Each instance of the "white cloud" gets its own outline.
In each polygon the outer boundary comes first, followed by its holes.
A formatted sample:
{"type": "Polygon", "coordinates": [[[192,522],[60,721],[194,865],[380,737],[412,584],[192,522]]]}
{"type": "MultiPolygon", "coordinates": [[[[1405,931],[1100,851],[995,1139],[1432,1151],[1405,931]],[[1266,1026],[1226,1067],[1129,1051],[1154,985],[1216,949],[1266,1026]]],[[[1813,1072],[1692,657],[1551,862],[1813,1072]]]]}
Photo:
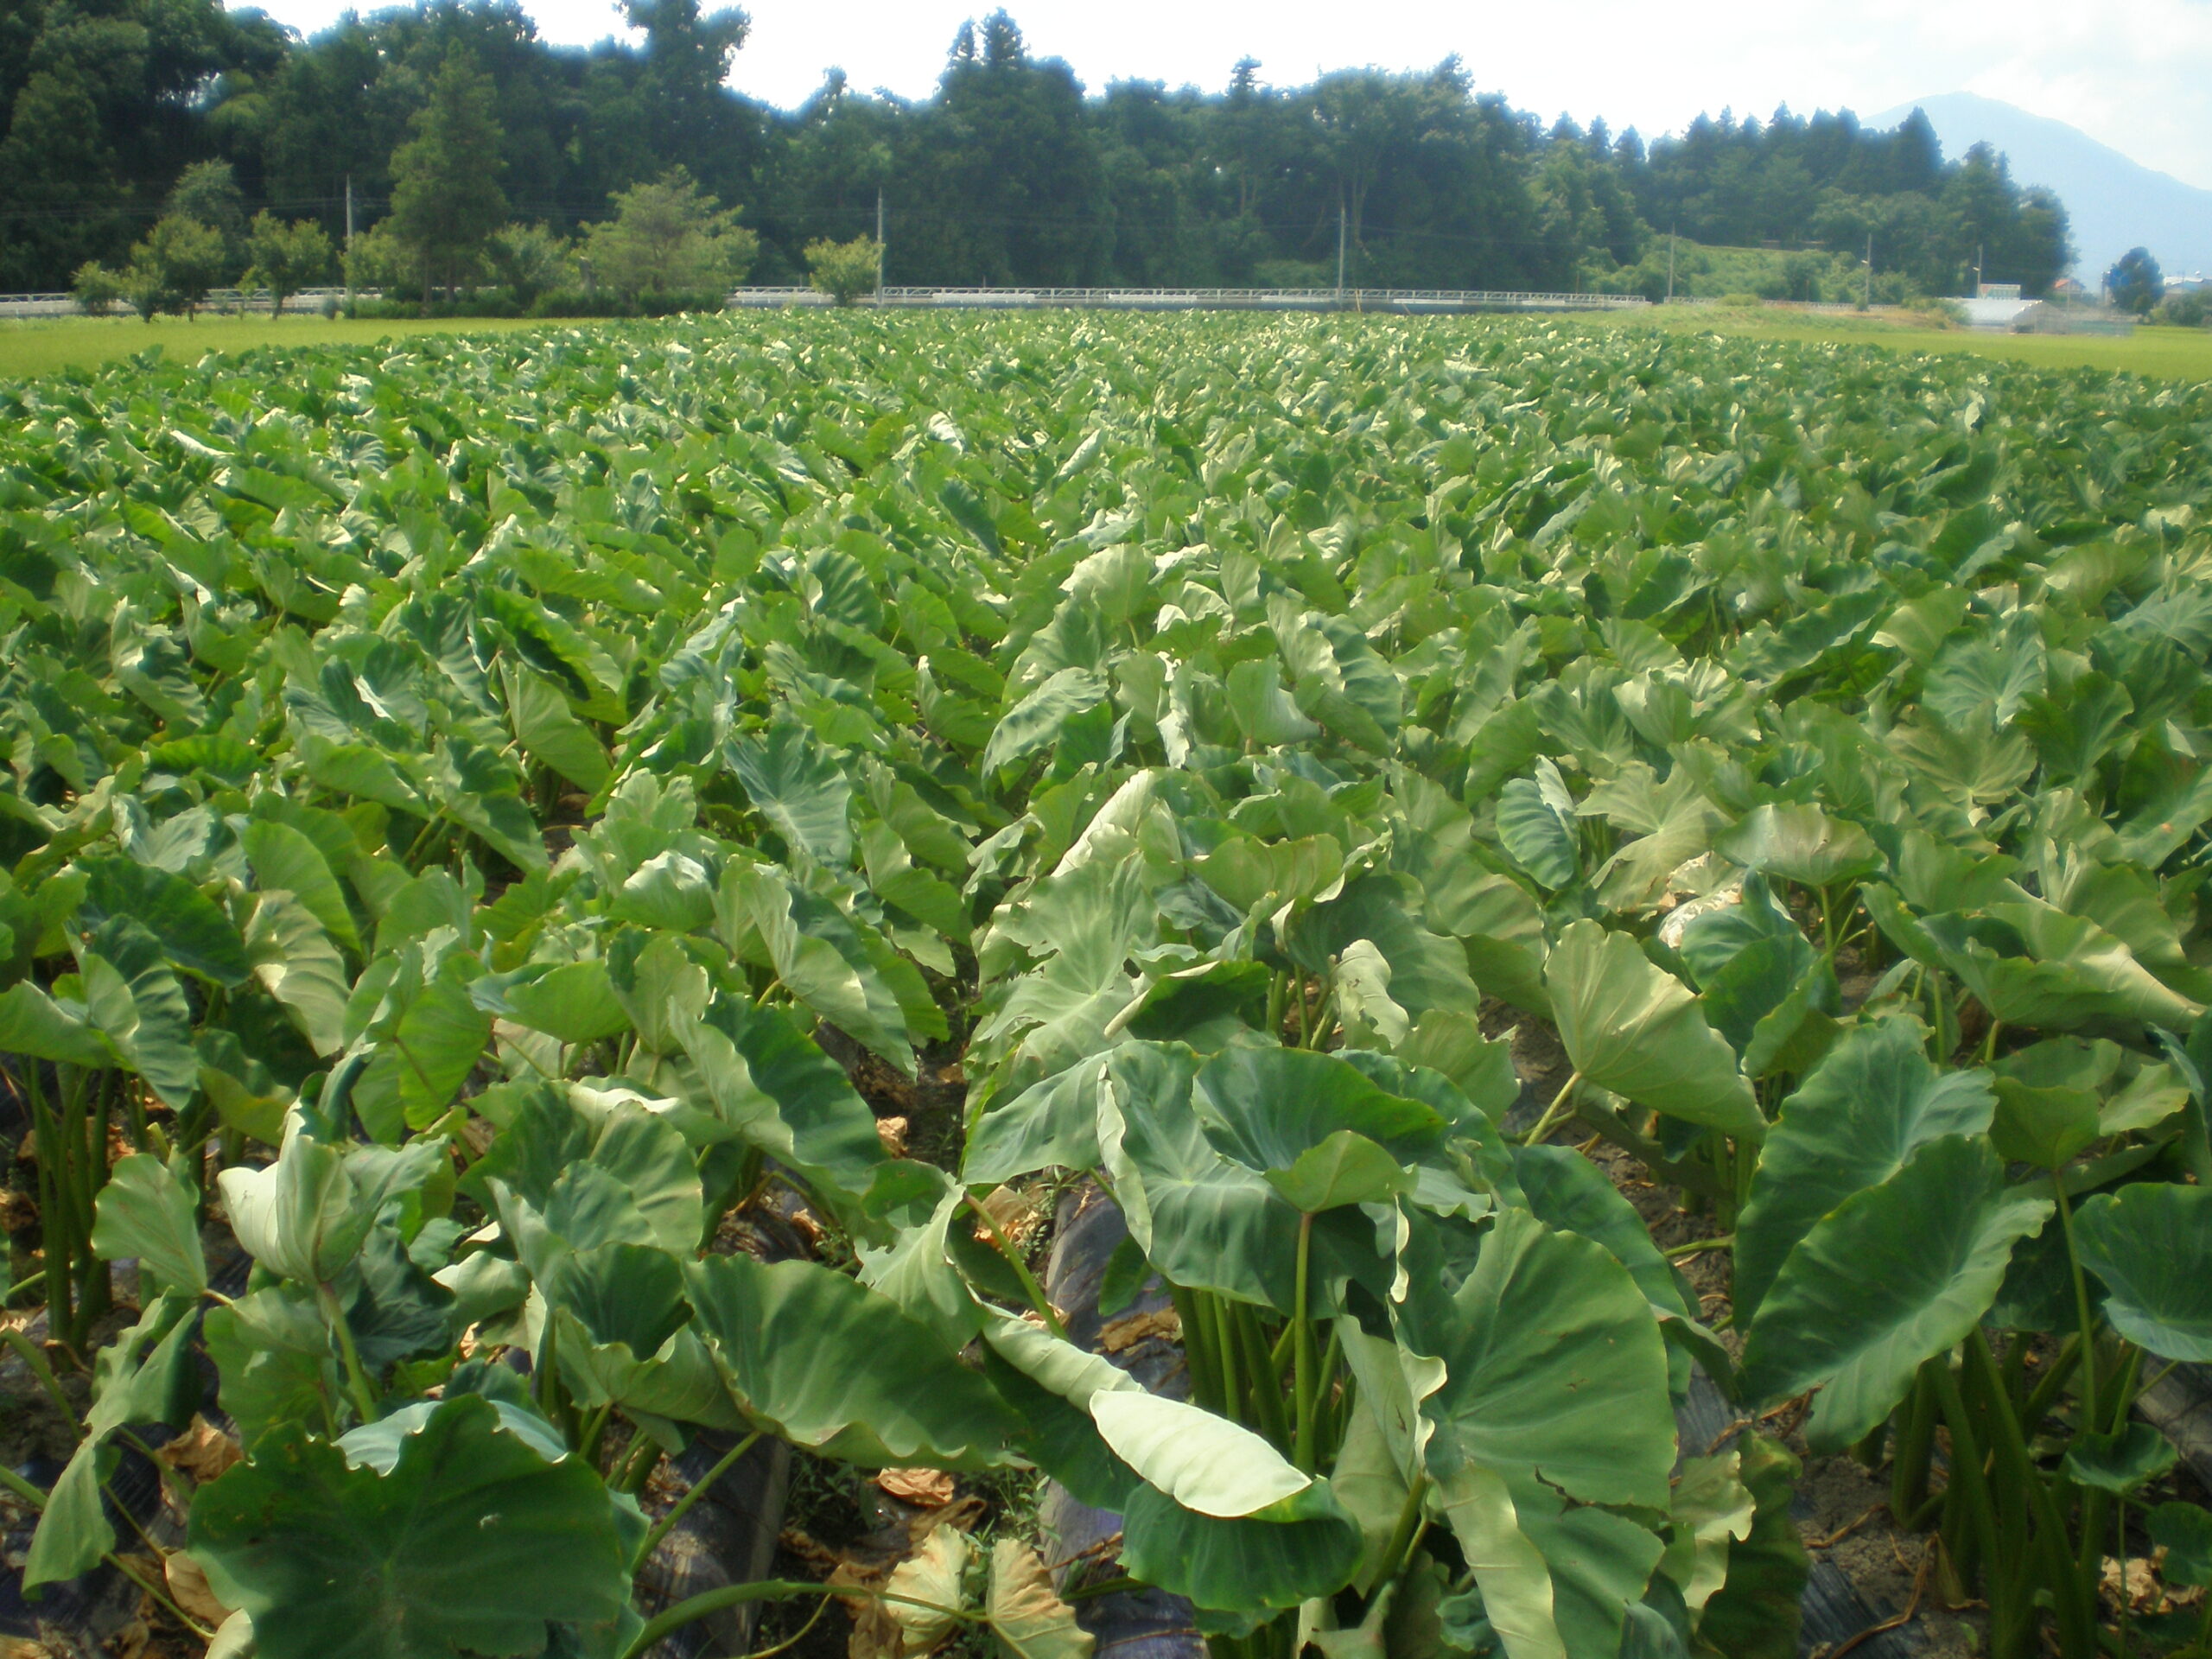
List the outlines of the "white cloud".
{"type": "MultiPolygon", "coordinates": [[[[1867,113],[1939,91],[1972,90],[2074,124],[2146,164],[2212,187],[2212,105],[2201,91],[2212,74],[2212,6],[2201,0],[1866,0],[1847,8],[1827,0],[1591,0],[1532,6],[1444,4],[1438,0],[1373,0],[1356,9],[1303,0],[1260,6],[1207,0],[1010,0],[1034,51],[1066,58],[1090,86],[1130,75],[1218,89],[1240,55],[1261,58],[1267,79],[1287,85],[1354,61],[1417,68],[1458,52],[1479,85],[1548,118],[1562,111],[1658,133],[1723,105],[1764,116],[1782,102],[1798,111],[1848,106],[1867,113]]],[[[785,106],[801,102],[836,65],[859,86],[926,96],[959,22],[991,8],[963,0],[753,0],[753,35],[738,58],[734,85],[785,106]]],[[[537,0],[530,6],[547,39],[584,44],[620,30],[620,13],[606,0],[537,0]]],[[[336,0],[267,0],[276,16],[304,29],[323,26],[340,10],[336,0]]]]}

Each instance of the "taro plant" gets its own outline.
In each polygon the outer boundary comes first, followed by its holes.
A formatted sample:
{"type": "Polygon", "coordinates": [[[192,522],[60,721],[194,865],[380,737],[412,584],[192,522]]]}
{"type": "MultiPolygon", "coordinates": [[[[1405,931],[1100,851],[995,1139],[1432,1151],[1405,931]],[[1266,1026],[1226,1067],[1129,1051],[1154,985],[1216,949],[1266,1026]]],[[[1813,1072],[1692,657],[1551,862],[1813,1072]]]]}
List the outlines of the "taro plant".
{"type": "Polygon", "coordinates": [[[1904,1525],[1936,1528],[1953,1594],[1978,1591],[1990,1605],[1992,1652],[2009,1656],[2041,1651],[2044,1620],[2069,1658],[2100,1652],[2099,1583],[2107,1556],[2126,1554],[2126,1505],[2135,1491],[2173,1465],[2174,1448],[2130,1415],[2141,1389],[2172,1363],[2205,1359],[2212,1190],[2166,1179],[2124,1177],[2201,1132],[2201,1107],[2161,1062],[2125,1059],[2113,1044],[2050,1038],[1984,1067],[1941,1068],[1927,1058],[1929,1032],[1908,1014],[1896,1014],[1849,1028],[1781,1112],[1738,1224],[1735,1249],[1737,1319],[1745,1325],[1744,1387],[1753,1399],[1775,1402],[1817,1386],[1806,1440],[1820,1452],[1853,1447],[1875,1465],[1891,1443],[1892,1512],[1904,1525]],[[1938,1427],[1950,1450],[1935,1484],[1938,1427]],[[2118,1141],[2121,1147],[2082,1162],[2076,1154],[2118,1141]]]}
{"type": "MultiPolygon", "coordinates": [[[[1477,1103],[1439,1072],[1365,1049],[1334,1055],[1235,1043],[1205,1058],[1185,1044],[1135,1041],[1079,1065],[982,1116],[962,1174],[972,1186],[1050,1164],[1088,1168],[1121,1206],[1129,1233],[1107,1275],[1126,1295],[1155,1278],[1179,1319],[1189,1397],[1163,1400],[1038,1328],[975,1312],[995,1374],[1045,1427],[1042,1463],[1084,1500],[1122,1514],[1122,1570],[1191,1599],[1217,1654],[1289,1657],[1300,1645],[1382,1642],[1394,1618],[1440,1621],[1447,1651],[1583,1655],[1641,1640],[1687,1649],[1709,1619],[1743,1653],[1794,1641],[1794,1609],[1773,1629],[1738,1584],[1802,1570],[1802,1553],[1758,1522],[1786,1491],[1787,1454],[1763,1442],[1676,1465],[1669,1356],[1694,1353],[1726,1373],[1718,1344],[1694,1322],[1675,1278],[1626,1202],[1584,1159],[1555,1147],[1510,1147],[1492,1118],[1511,1096],[1477,1103]]],[[[942,1249],[870,1269],[883,1287],[949,1301],[958,1292],[942,1249]]]]}
{"type": "MultiPolygon", "coordinates": [[[[80,1446],[41,1505],[29,1580],[131,1559],[100,1499],[119,1449],[188,1415],[204,1354],[243,1460],[188,1492],[194,1562],[270,1652],[630,1652],[714,1607],[636,1605],[652,1472],[671,1451],[769,1435],[855,1464],[1041,1469],[1125,1520],[1121,1560],[1071,1597],[1134,1579],[1187,1593],[1222,1652],[1552,1656],[1788,1652],[1800,1573],[1781,1448],[1678,1446],[1669,1406],[1708,1381],[1755,1410],[1813,1397],[1811,1444],[1890,1463],[1897,1519],[1932,1529],[1949,1590],[1987,1599],[2003,1651],[2104,1642],[2094,1568],[2152,1535],[2176,1574],[2202,1570],[2129,1403],[2202,1341],[2204,1092],[2212,550],[2203,533],[2202,389],[1542,325],[1208,318],[719,319],[194,365],[150,360],[0,392],[0,1044],[26,1114],[17,1298],[48,1303],[49,1369],[80,1446]],[[1095,1182],[1128,1227],[1111,1283],[1179,1321],[1185,1395],[1155,1400],[1076,1344],[991,1195],[1031,1178],[1095,1182]],[[1734,1282],[1690,1294],[1632,1206],[1562,1133],[1601,1135],[1734,1245],[1734,1282]],[[819,1259],[752,1260],[738,1235],[800,1205],[819,1259]],[[890,1154],[877,1117],[906,1116],[920,1159],[890,1154]]],[[[947,1537],[876,1593],[907,1652],[976,1624],[1056,1656],[1082,1644],[1034,1557],[947,1537]]]]}

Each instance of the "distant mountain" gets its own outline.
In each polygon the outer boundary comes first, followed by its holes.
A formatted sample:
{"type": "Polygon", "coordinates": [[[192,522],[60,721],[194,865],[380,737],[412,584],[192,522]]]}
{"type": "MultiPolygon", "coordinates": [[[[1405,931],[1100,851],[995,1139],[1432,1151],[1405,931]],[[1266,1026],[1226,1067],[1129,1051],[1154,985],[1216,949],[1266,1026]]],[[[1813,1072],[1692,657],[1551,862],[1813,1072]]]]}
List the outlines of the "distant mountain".
{"type": "Polygon", "coordinates": [[[1949,158],[1955,159],[1977,142],[1986,142],[2009,156],[2012,177],[2020,183],[2047,186],[2057,193],[2069,211],[2080,258],[2078,271],[2092,287],[2122,253],[2139,245],[2148,248],[2168,275],[2212,270],[2212,191],[2196,188],[2141,164],[2068,124],[1977,95],[1955,92],[1923,99],[1866,119],[1868,128],[1893,127],[1917,107],[1925,111],[1949,158]]]}

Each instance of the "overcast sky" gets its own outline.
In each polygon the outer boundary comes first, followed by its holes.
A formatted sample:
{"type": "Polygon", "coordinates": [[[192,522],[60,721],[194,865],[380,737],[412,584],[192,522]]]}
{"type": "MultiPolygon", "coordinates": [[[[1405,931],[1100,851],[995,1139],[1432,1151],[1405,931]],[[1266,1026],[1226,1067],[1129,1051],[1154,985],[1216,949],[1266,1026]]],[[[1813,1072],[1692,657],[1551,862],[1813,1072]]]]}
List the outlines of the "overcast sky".
{"type": "MultiPolygon", "coordinates": [[[[1563,111],[1655,133],[1676,129],[1702,109],[1764,115],[1782,102],[1800,111],[1848,106],[1867,114],[1943,91],[1975,92],[2075,125],[2142,162],[2204,188],[2212,179],[2212,0],[1572,0],[1567,4],[1443,4],[1433,0],[1366,0],[1357,5],[1288,0],[1262,5],[1208,0],[1012,0],[1009,8],[1038,54],[1065,57],[1090,86],[1130,76],[1219,89],[1239,55],[1260,58],[1265,79],[1288,86],[1353,63],[1419,68],[1458,52],[1482,88],[1548,118],[1563,111]]],[[[959,22],[991,9],[963,0],[749,0],[753,32],[735,62],[734,86],[783,106],[801,103],[835,65],[857,86],[926,96],[959,22]]],[[[586,44],[614,31],[620,16],[612,0],[524,0],[547,40],[586,44]]],[[[277,18],[311,33],[345,10],[344,0],[265,0],[277,18]]]]}

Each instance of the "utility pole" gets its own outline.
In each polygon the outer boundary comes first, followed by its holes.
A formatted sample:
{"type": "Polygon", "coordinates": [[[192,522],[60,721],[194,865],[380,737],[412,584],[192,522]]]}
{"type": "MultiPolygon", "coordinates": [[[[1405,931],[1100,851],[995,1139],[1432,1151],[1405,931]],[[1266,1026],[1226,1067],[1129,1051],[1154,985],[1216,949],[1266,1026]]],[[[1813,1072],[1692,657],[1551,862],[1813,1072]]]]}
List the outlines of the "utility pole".
{"type": "Polygon", "coordinates": [[[1864,280],[1863,306],[1871,309],[1871,283],[1872,266],[1873,237],[1870,231],[1867,239],[1864,280]]]}
{"type": "Polygon", "coordinates": [[[1339,211],[1339,230],[1337,284],[1338,299],[1340,305],[1344,302],[1346,283],[1346,219],[1344,203],[1340,194],[1339,211]]]}
{"type": "Polygon", "coordinates": [[[876,296],[879,305],[881,301],[884,281],[885,253],[885,208],[883,190],[880,186],[877,193],[875,238],[878,250],[876,280],[876,296]]]}
{"type": "Polygon", "coordinates": [[[355,305],[351,258],[353,251],[355,232],[354,203],[352,177],[349,172],[345,178],[345,276],[346,302],[349,315],[355,305]]]}
{"type": "Polygon", "coordinates": [[[1670,223],[1669,236],[1667,289],[1666,301],[1671,304],[1675,293],[1675,245],[1676,238],[1675,227],[1670,223]]]}
{"type": "Polygon", "coordinates": [[[1976,297],[1980,298],[1983,286],[1983,273],[1985,250],[1984,245],[1978,244],[1975,269],[1976,281],[1976,297]]]}

